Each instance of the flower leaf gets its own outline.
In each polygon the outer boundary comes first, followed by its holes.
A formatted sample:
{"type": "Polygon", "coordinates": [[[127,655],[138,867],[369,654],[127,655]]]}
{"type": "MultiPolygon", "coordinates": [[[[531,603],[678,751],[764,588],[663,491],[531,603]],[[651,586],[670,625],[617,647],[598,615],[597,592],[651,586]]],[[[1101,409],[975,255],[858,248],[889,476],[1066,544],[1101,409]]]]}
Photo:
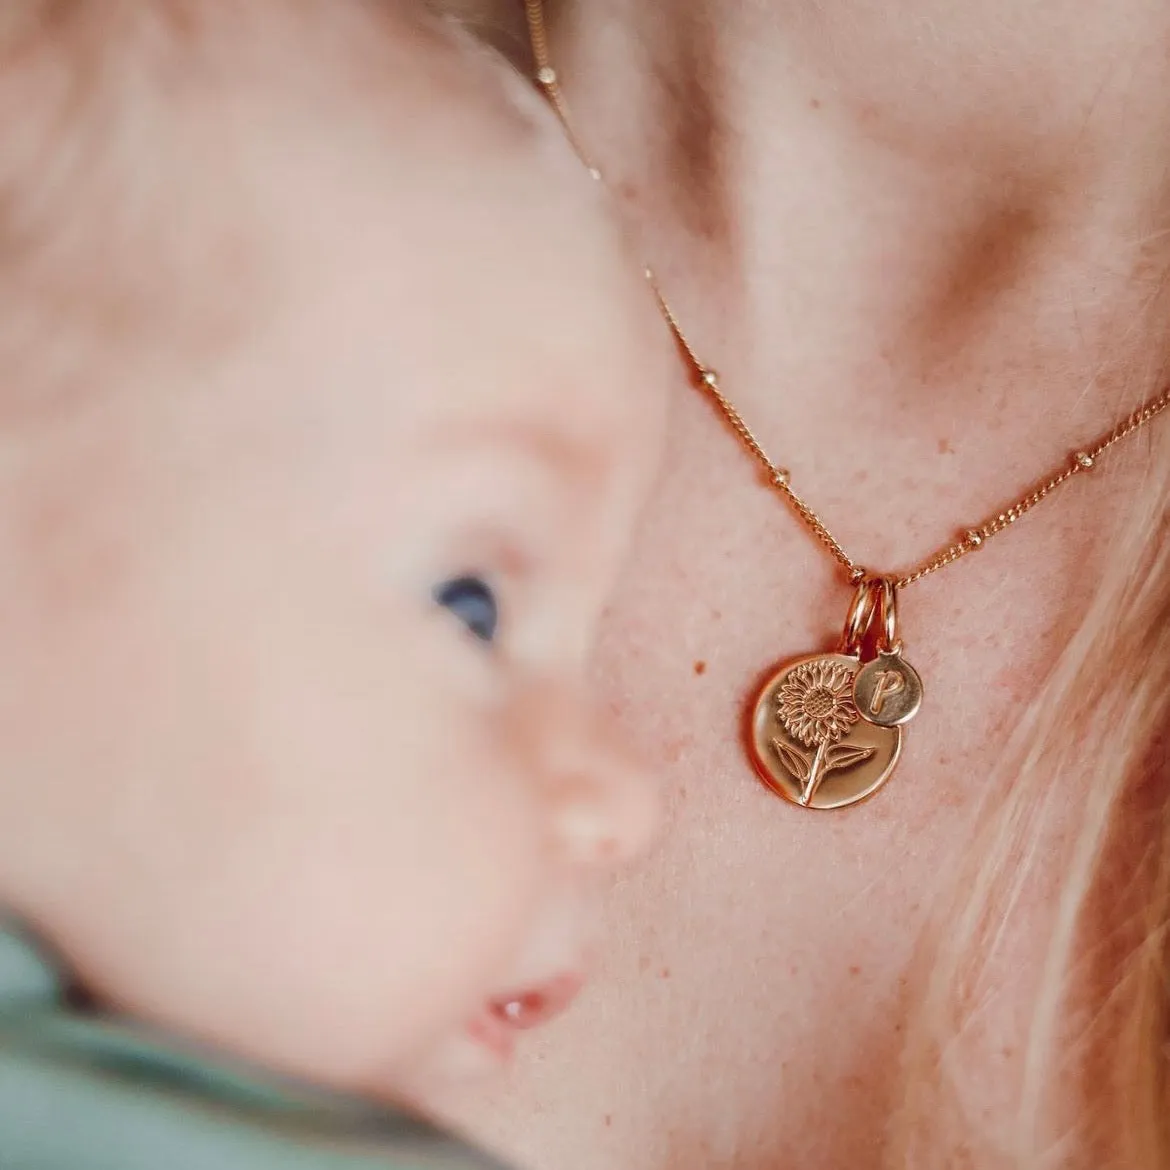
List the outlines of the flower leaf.
{"type": "Polygon", "coordinates": [[[833,770],[853,766],[870,758],[876,751],[875,747],[860,747],[845,743],[834,746],[826,752],[824,764],[825,771],[833,770]]]}
{"type": "Polygon", "coordinates": [[[802,783],[808,780],[810,772],[810,762],[799,750],[779,739],[773,739],[773,746],[784,765],[795,778],[802,783]]]}

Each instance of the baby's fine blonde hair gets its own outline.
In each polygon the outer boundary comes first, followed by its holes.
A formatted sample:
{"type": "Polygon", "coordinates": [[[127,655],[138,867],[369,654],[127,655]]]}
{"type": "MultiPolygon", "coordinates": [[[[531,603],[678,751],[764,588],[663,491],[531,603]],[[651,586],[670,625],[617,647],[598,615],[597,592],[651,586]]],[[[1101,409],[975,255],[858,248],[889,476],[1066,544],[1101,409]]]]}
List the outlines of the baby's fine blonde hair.
{"type": "Polygon", "coordinates": [[[418,7],[405,0],[5,0],[0,6],[0,365],[5,372],[0,421],[126,376],[126,363],[189,359],[231,336],[263,301],[262,268],[249,222],[255,174],[280,162],[276,137],[265,132],[278,102],[326,141],[345,138],[358,124],[409,118],[403,102],[386,100],[396,79],[412,74],[411,38],[435,35],[418,7]]]}

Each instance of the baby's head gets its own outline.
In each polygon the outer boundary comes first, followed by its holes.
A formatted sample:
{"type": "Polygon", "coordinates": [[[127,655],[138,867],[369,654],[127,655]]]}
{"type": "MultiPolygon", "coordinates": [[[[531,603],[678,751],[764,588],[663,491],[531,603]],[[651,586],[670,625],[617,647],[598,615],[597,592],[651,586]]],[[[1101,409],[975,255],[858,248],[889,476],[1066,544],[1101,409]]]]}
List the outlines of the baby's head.
{"type": "Polygon", "coordinates": [[[13,0],[0,17],[0,549],[0,768],[0,897],[62,951],[98,999],[291,1074],[353,1089],[394,1088],[416,1073],[507,1049],[511,1022],[527,1024],[569,996],[585,964],[591,898],[600,873],[643,847],[655,818],[646,779],[584,693],[591,641],[654,467],[665,373],[653,310],[591,185],[535,99],[500,68],[387,0],[263,3],[13,0]]]}

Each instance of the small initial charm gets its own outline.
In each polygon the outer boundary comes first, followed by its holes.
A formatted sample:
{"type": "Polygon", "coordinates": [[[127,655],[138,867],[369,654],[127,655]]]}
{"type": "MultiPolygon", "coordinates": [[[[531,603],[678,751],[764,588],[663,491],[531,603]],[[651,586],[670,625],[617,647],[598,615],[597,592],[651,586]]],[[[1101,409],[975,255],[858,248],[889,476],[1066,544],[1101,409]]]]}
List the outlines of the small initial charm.
{"type": "Polygon", "coordinates": [[[892,651],[882,651],[871,661],[862,666],[854,680],[853,697],[858,711],[862,718],[878,726],[893,727],[907,723],[918,713],[923,695],[923,688],[919,674],[902,658],[900,648],[892,651]]]}

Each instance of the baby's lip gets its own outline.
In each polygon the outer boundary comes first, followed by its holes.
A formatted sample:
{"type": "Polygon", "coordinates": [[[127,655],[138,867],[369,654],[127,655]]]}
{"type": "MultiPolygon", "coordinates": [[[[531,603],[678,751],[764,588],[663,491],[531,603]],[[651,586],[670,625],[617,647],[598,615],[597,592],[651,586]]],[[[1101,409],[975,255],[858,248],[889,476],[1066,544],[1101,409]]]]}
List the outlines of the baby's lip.
{"type": "Polygon", "coordinates": [[[511,1059],[515,1046],[515,1035],[509,1026],[489,1009],[486,1009],[467,1023],[466,1034],[474,1044],[489,1054],[494,1061],[503,1064],[511,1059]]]}
{"type": "Polygon", "coordinates": [[[577,973],[563,973],[540,983],[490,999],[481,1013],[469,1022],[466,1029],[469,1037],[502,1063],[510,1059],[514,1050],[518,1033],[542,1026],[568,1008],[583,986],[583,977],[577,973]]]}
{"type": "Polygon", "coordinates": [[[515,993],[499,996],[488,1002],[488,1012],[503,1022],[511,1029],[526,1030],[541,1026],[567,1009],[578,995],[583,985],[583,977],[577,973],[563,973],[540,984],[515,993]]]}

